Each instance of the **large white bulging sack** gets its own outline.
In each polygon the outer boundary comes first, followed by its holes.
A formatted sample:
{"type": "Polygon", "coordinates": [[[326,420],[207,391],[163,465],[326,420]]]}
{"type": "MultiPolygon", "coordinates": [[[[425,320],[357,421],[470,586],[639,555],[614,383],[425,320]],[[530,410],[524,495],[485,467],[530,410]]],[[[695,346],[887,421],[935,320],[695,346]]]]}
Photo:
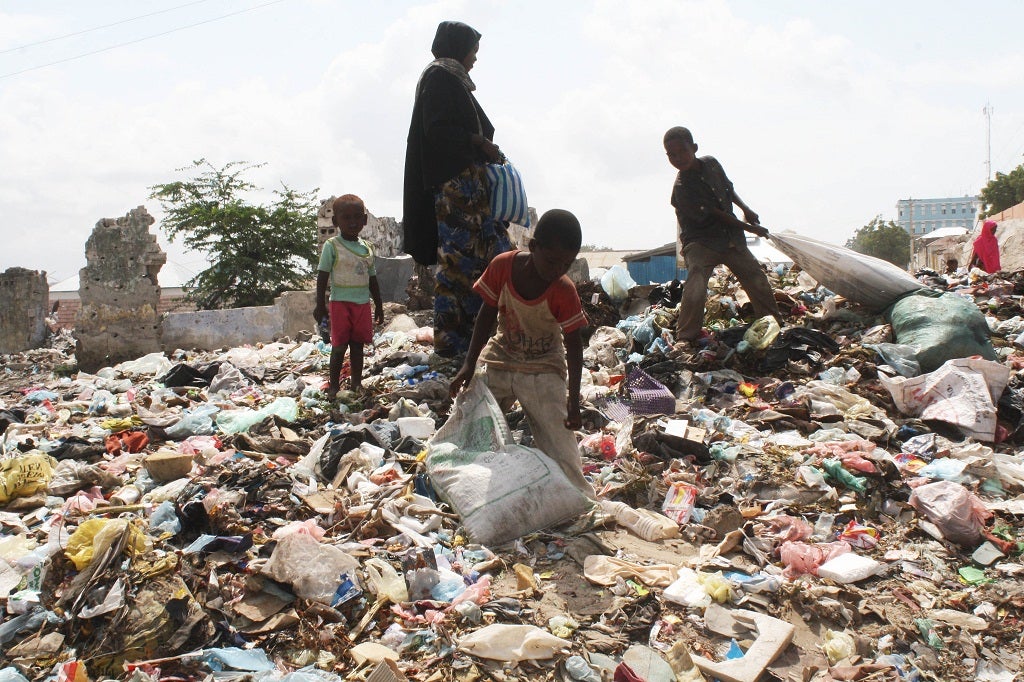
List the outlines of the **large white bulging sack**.
{"type": "Polygon", "coordinates": [[[792,259],[792,261],[828,289],[866,307],[879,311],[889,306],[902,295],[925,287],[908,273],[889,262],[835,245],[790,233],[774,234],[768,236],[773,245],[792,259]]]}
{"type": "Polygon", "coordinates": [[[513,444],[502,412],[486,385],[477,377],[457,399],[448,420],[429,443],[426,469],[434,488],[457,512],[471,537],[481,544],[498,544],[581,515],[591,504],[583,493],[569,482],[557,464],[540,450],[513,444]]]}

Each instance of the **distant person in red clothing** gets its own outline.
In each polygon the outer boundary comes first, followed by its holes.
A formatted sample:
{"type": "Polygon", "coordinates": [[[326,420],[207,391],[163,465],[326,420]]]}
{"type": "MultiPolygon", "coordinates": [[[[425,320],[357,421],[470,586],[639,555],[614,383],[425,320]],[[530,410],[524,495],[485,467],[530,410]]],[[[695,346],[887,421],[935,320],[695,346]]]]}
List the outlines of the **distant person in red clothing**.
{"type": "Polygon", "coordinates": [[[981,233],[973,242],[973,253],[968,267],[979,267],[989,273],[997,272],[1001,269],[998,240],[995,235],[997,224],[994,220],[984,220],[981,233]]]}

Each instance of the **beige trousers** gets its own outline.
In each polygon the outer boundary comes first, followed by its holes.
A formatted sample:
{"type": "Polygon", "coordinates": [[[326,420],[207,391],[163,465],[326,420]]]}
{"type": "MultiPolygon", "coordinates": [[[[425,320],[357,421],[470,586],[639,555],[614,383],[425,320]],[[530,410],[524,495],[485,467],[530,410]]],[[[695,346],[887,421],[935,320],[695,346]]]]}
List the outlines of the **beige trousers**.
{"type": "Polygon", "coordinates": [[[725,264],[737,278],[749,297],[755,314],[758,318],[768,315],[781,316],[770,284],[760,264],[745,245],[720,252],[708,248],[696,242],[690,242],[684,246],[683,254],[688,272],[684,286],[676,328],[676,341],[693,340],[699,337],[703,323],[707,298],[707,285],[716,265],[725,264]]]}
{"type": "Polygon", "coordinates": [[[507,413],[518,399],[527,417],[534,440],[534,446],[556,462],[570,482],[591,499],[597,499],[593,487],[583,476],[581,459],[575,434],[564,425],[567,414],[566,402],[567,394],[566,380],[554,372],[534,374],[498,370],[488,367],[485,374],[486,383],[502,410],[507,413]]]}

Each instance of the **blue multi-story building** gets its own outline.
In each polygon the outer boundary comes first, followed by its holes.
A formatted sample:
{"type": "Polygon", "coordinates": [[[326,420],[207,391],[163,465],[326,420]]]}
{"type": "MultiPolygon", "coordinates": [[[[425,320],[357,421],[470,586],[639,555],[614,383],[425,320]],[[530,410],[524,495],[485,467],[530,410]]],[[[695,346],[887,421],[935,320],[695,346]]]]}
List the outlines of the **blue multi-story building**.
{"type": "Polygon", "coordinates": [[[903,228],[913,237],[919,237],[941,228],[952,227],[963,227],[969,231],[973,229],[981,203],[978,196],[964,196],[962,197],[915,199],[902,199],[897,202],[897,224],[903,228]]]}

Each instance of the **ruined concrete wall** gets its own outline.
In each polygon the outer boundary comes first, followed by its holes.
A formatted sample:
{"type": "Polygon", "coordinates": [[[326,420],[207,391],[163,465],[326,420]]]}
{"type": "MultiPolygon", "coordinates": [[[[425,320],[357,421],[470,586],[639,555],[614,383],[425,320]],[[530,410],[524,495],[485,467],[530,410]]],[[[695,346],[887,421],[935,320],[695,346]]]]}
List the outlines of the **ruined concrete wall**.
{"type": "Polygon", "coordinates": [[[383,302],[395,302],[404,303],[407,296],[406,288],[414,272],[415,263],[410,255],[403,255],[391,258],[376,258],[376,264],[377,276],[383,302]]]}
{"type": "MultiPolygon", "coordinates": [[[[396,219],[391,217],[377,217],[368,211],[367,224],[359,235],[373,246],[376,255],[386,257],[394,257],[402,254],[403,237],[400,225],[396,219]]],[[[332,222],[333,211],[332,206],[336,197],[331,197],[322,201],[317,216],[317,226],[319,243],[321,247],[326,240],[337,234],[337,229],[332,222]]]]}
{"type": "Polygon", "coordinates": [[[45,319],[49,309],[49,292],[45,272],[13,267],[0,274],[0,353],[14,353],[39,347],[44,343],[46,336],[46,328],[45,319]]]}
{"type": "Polygon", "coordinates": [[[313,317],[313,312],[315,305],[315,291],[292,291],[283,293],[275,301],[275,307],[280,310],[281,322],[281,328],[280,335],[294,338],[298,332],[305,330],[315,330],[316,326],[313,317]]]}
{"type": "Polygon", "coordinates": [[[165,315],[162,322],[162,336],[163,348],[167,353],[177,349],[193,349],[212,350],[249,344],[266,343],[285,337],[294,338],[301,331],[315,329],[313,314],[315,299],[315,291],[290,291],[276,298],[274,305],[188,312],[172,312],[165,315]]]}
{"type": "MultiPolygon", "coordinates": [[[[167,313],[162,322],[162,336],[163,348],[167,353],[177,349],[193,349],[212,350],[243,345],[269,342],[282,336],[284,327],[282,310],[276,305],[178,313],[167,313]]],[[[312,327],[312,294],[309,306],[309,321],[306,325],[307,329],[312,327]]]]}
{"type": "MultiPolygon", "coordinates": [[[[301,331],[315,331],[313,316],[315,301],[315,291],[289,291],[276,298],[274,305],[218,310],[167,313],[162,320],[162,336],[163,350],[169,352],[179,348],[211,350],[248,344],[265,343],[285,337],[294,338],[301,331]]],[[[384,302],[404,302],[406,287],[413,271],[413,261],[408,255],[397,258],[377,258],[378,277],[382,293],[384,302]]]]}
{"type": "Polygon", "coordinates": [[[79,272],[81,309],[75,320],[78,365],[85,371],[91,371],[160,350],[160,325],[157,310],[160,297],[158,274],[167,257],[149,230],[155,219],[141,205],[122,218],[100,220],[87,241],[85,251],[87,265],[79,272]]]}

